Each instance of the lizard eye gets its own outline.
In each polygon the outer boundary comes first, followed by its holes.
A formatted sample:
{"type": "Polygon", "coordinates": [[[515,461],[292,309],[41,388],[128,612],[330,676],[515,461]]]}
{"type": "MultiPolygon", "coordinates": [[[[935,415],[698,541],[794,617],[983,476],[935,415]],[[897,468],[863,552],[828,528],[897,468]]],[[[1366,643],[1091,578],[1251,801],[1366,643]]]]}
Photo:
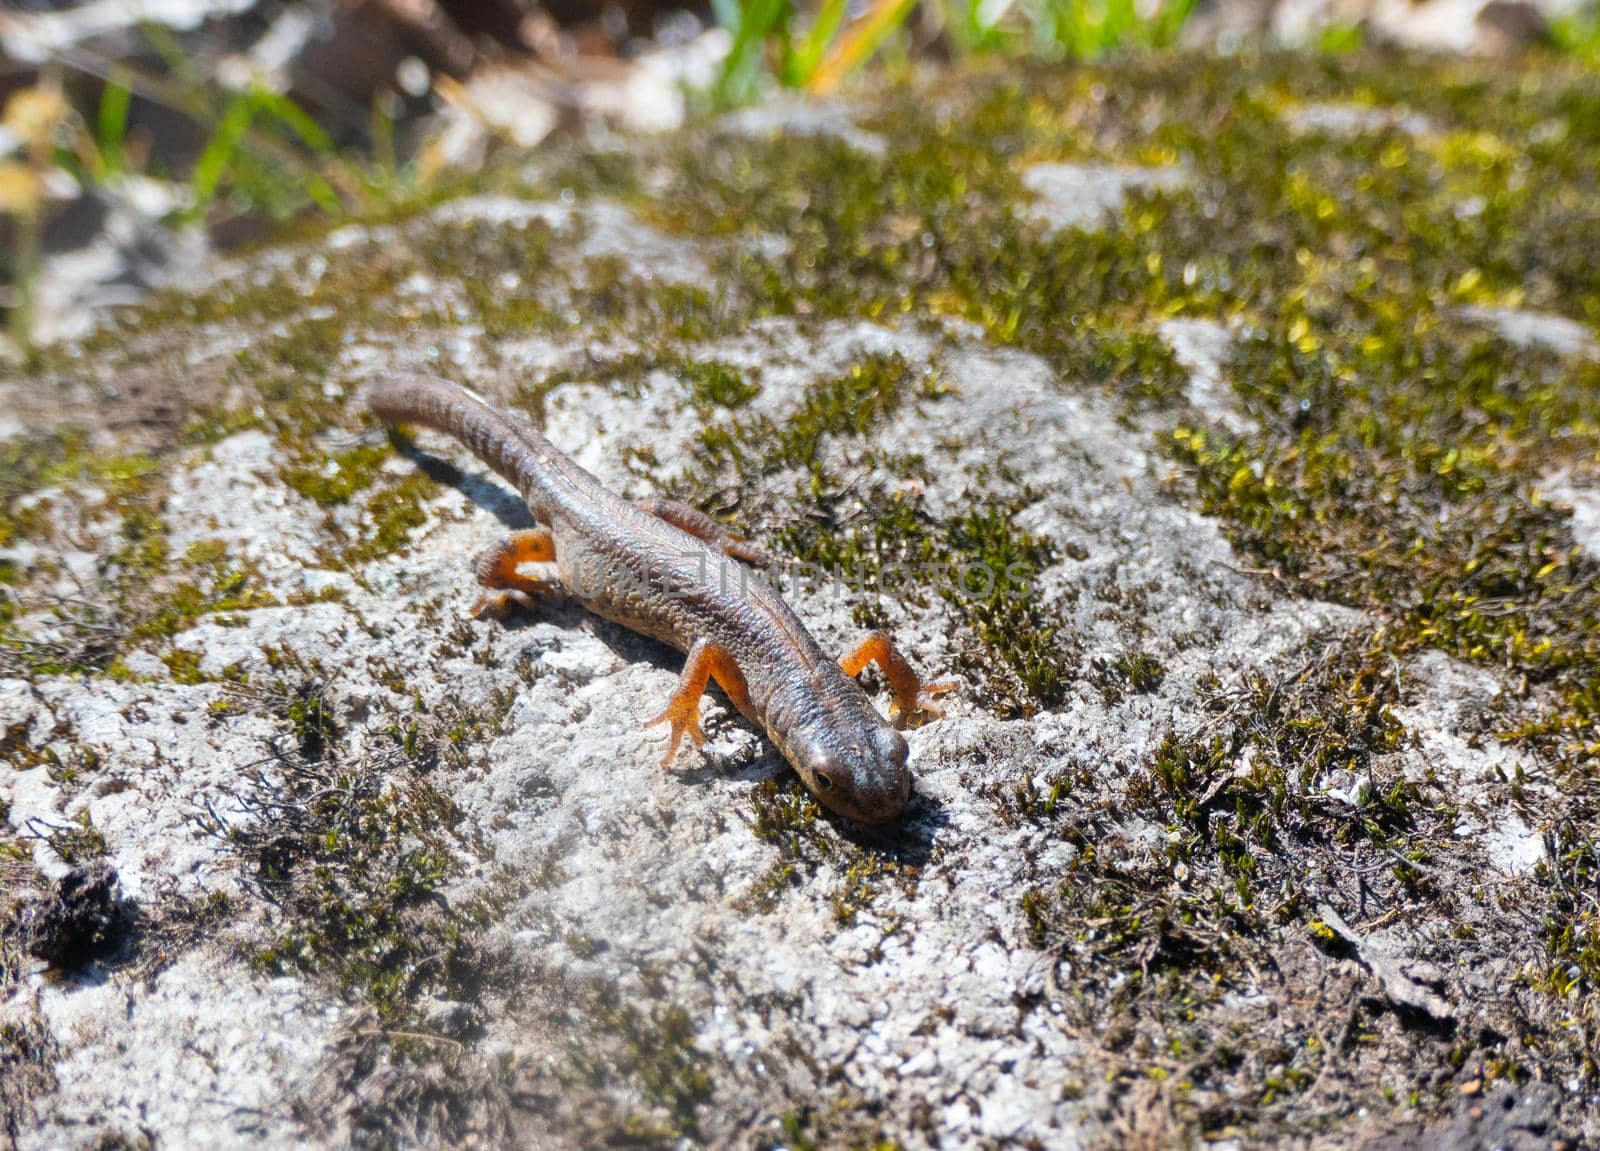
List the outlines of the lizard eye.
{"type": "Polygon", "coordinates": [[[816,771],[814,774],[814,778],[817,785],[823,791],[831,790],[833,785],[832,779],[826,772],[816,771]]]}

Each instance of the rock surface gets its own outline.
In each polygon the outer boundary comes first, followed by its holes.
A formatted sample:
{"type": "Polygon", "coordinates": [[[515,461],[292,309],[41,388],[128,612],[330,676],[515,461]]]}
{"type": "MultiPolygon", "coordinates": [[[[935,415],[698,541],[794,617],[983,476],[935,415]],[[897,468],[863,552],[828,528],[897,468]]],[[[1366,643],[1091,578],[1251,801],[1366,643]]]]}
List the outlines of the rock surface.
{"type": "MultiPolygon", "coordinates": [[[[1298,267],[1311,300],[1349,252],[1344,232],[1261,273],[1181,246],[1229,204],[1224,147],[1075,198],[1084,213],[1039,219],[1040,164],[1127,173],[1173,123],[1207,123],[1151,72],[1109,103],[1069,73],[827,112],[753,117],[646,146],[619,177],[615,152],[572,152],[405,221],[356,226],[229,265],[199,298],[170,297],[4,382],[35,413],[63,400],[63,436],[7,435],[5,677],[0,680],[0,859],[11,891],[39,890],[83,864],[112,868],[140,915],[126,952],[60,980],[0,936],[2,1131],[20,1149],[94,1144],[584,1146],[621,1138],[656,1145],[1143,1146],[1295,1136],[1330,1147],[1415,1136],[1453,1147],[1479,1129],[1466,1083],[1543,1081],[1504,1108],[1517,1137],[1598,1136],[1591,1044],[1594,963],[1540,922],[1598,873],[1583,829],[1594,764],[1555,739],[1512,736],[1569,713],[1568,680],[1442,640],[1340,569],[1357,551],[1305,556],[1258,533],[1335,514],[1247,518],[1203,485],[1219,442],[1263,454],[1227,459],[1223,490],[1249,491],[1332,400],[1322,392],[1272,394],[1246,357],[1343,338],[1332,315],[1277,312],[1251,286],[1298,267]],[[677,680],[678,655],[560,601],[503,622],[469,619],[473,558],[499,533],[531,522],[513,493],[456,445],[429,434],[391,439],[360,416],[367,383],[424,364],[519,410],[617,491],[690,497],[786,555],[845,577],[796,580],[790,600],[827,650],[884,625],[923,670],[963,682],[944,715],[909,732],[917,798],[900,825],[869,831],[824,816],[762,735],[709,698],[706,750],[661,771],[662,730],[643,727],[677,680]],[[1026,576],[993,596],[928,575],[934,561],[1026,576]],[[121,424],[110,416],[142,378],[177,414],[121,424]],[[1097,284],[1137,285],[1125,299],[1092,298],[1097,284]],[[1042,106],[1066,118],[1039,140],[1042,106]]],[[[1422,86],[1412,113],[1343,120],[1291,168],[1391,157],[1403,136],[1466,131],[1422,86]]],[[[1211,84],[1258,117],[1265,88],[1303,83],[1295,104],[1331,104],[1360,77],[1314,84],[1290,73],[1211,84]]],[[[1592,425],[1515,463],[1593,477],[1592,425]]],[[[1481,357],[1501,313],[1480,312],[1449,335],[1481,357]]],[[[1313,180],[1287,177],[1286,202],[1326,223],[1313,180]]],[[[1545,382],[1589,368],[1567,330],[1545,382]]],[[[1529,308],[1579,309],[1552,274],[1529,308]]],[[[1498,486],[1480,483],[1517,516],[1555,514],[1498,486]]],[[[1550,556],[1574,539],[1557,518],[1550,556]]]]}

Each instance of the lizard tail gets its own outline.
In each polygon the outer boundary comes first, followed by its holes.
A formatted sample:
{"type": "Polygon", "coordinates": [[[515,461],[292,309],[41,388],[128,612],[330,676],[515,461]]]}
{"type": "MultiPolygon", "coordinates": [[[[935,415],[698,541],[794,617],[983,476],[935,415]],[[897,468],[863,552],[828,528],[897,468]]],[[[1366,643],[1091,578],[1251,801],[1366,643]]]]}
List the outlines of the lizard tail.
{"type": "Polygon", "coordinates": [[[450,435],[461,441],[496,472],[515,486],[537,514],[546,503],[544,477],[549,473],[555,449],[537,431],[517,425],[511,418],[462,385],[426,374],[416,373],[393,376],[373,386],[366,400],[371,411],[390,424],[419,424],[450,435]]]}

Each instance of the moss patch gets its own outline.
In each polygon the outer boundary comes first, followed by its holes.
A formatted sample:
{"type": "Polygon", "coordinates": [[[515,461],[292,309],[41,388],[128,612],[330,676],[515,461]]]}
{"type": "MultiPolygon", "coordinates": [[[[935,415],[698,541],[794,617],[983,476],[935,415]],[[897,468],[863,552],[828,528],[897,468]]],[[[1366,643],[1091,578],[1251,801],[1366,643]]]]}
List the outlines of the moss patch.
{"type": "Polygon", "coordinates": [[[35,1014],[18,1012],[0,1026],[0,1131],[13,1146],[17,1145],[34,1115],[37,1100],[53,1091],[56,1085],[54,1067],[58,1054],[56,1046],[42,1020],[35,1014]]]}
{"type": "MultiPolygon", "coordinates": [[[[1108,793],[1086,775],[1018,789],[1007,801],[1020,819],[1037,821],[1074,848],[1074,861],[1058,879],[1025,893],[1020,905],[1033,943],[1056,954],[1072,987],[1061,999],[1084,1033],[1099,1036],[1089,1067],[1107,1069],[1120,1097],[1142,1099],[1133,1085],[1153,1079],[1162,1084],[1157,1105],[1180,1132],[1269,1138],[1323,1123],[1336,1126],[1358,1106],[1380,1108],[1397,1099],[1424,1110],[1449,1105],[1456,1071],[1473,1067],[1486,1079],[1568,1074],[1585,1062],[1561,1011],[1536,998],[1478,996],[1469,973],[1529,947],[1524,916],[1504,916],[1501,901],[1515,898],[1533,918],[1545,914],[1553,964],[1534,967],[1530,979],[1569,996],[1593,949],[1586,918],[1557,925],[1573,887],[1549,877],[1496,889],[1457,837],[1453,783],[1404,773],[1404,731],[1392,711],[1405,688],[1379,638],[1370,645],[1324,640],[1299,661],[1216,686],[1209,719],[1191,733],[1171,735],[1125,785],[1108,793]],[[1398,917],[1453,926],[1452,934],[1412,958],[1449,964],[1441,987],[1452,1015],[1442,1021],[1363,989],[1367,975],[1330,974],[1320,952],[1349,957],[1341,942],[1317,918],[1324,905],[1360,911],[1378,930],[1398,917]],[[1157,847],[1127,835],[1141,825],[1161,830],[1157,847]],[[1351,1068],[1366,1088],[1352,1092],[1351,1068]]],[[[1562,860],[1573,878],[1584,875],[1587,848],[1580,834],[1562,860]]]]}
{"type": "MultiPolygon", "coordinates": [[[[755,836],[777,848],[778,856],[765,875],[733,901],[737,907],[761,913],[776,910],[784,891],[826,866],[840,877],[829,895],[834,921],[843,927],[854,923],[859,914],[873,908],[880,894],[893,885],[908,897],[914,895],[920,875],[920,863],[903,860],[886,844],[854,842],[835,833],[814,800],[794,778],[761,782],[750,795],[750,823],[755,836]]],[[[879,926],[887,933],[899,930],[898,917],[880,907],[874,911],[879,926]]]]}
{"type": "Polygon", "coordinates": [[[278,916],[270,941],[255,951],[255,963],[270,971],[298,970],[326,977],[340,992],[373,1008],[389,1026],[415,1021],[416,1004],[423,995],[472,1000],[484,975],[474,941],[494,909],[485,899],[445,899],[443,885],[460,874],[460,856],[474,847],[456,806],[427,777],[450,734],[438,717],[422,715],[390,724],[396,735],[393,751],[379,763],[366,756],[358,763],[345,756],[340,723],[324,693],[319,671],[288,652],[275,657],[283,677],[261,689],[281,717],[283,735],[274,770],[253,773],[243,800],[249,807],[273,811],[273,819],[229,832],[235,849],[250,868],[249,881],[272,894],[278,916]]]}
{"type": "Polygon", "coordinates": [[[668,991],[660,979],[650,980],[648,971],[644,989],[624,991],[603,985],[589,988],[582,1011],[590,1027],[603,1036],[600,1046],[585,1043],[569,1052],[569,1071],[578,1087],[588,1090],[623,1087],[637,1090],[649,1106],[635,1110],[615,1110],[608,1118],[586,1117],[582,1124],[598,1136],[630,1143],[663,1144],[697,1136],[699,1106],[710,1096],[713,1084],[706,1057],[693,1045],[697,1026],[684,1007],[662,1001],[668,991]]]}

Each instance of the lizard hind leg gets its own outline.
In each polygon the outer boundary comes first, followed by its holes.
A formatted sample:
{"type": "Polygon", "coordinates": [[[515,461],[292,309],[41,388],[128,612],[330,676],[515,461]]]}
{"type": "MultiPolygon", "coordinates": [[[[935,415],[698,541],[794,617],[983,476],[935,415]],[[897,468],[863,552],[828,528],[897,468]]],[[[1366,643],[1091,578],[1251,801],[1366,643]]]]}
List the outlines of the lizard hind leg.
{"type": "Polygon", "coordinates": [[[874,631],[855,648],[840,658],[841,671],[853,679],[870,663],[877,663],[884,673],[893,697],[891,718],[897,728],[904,728],[913,718],[924,713],[936,717],[942,714],[942,708],[930,697],[955,690],[958,684],[952,680],[925,684],[919,674],[896,648],[886,632],[874,631]]]}
{"type": "Polygon", "coordinates": [[[548,590],[549,582],[521,574],[518,570],[522,564],[552,562],[556,559],[553,539],[548,527],[538,527],[508,533],[483,553],[476,566],[476,579],[482,591],[471,612],[475,616],[503,617],[513,604],[531,610],[537,598],[548,590]]]}
{"type": "Polygon", "coordinates": [[[706,513],[679,501],[656,497],[648,497],[633,501],[640,509],[685,531],[734,559],[759,567],[769,566],[773,558],[770,553],[743,537],[728,532],[725,527],[706,513]]]}
{"type": "Polygon", "coordinates": [[[749,705],[748,687],[744,676],[727,650],[702,638],[695,642],[689,652],[677,686],[663,711],[645,724],[647,728],[665,722],[670,722],[670,743],[661,766],[670,767],[676,756],[683,737],[686,733],[697,748],[704,745],[704,735],[700,726],[700,700],[713,677],[738,709],[744,711],[749,705]]]}

